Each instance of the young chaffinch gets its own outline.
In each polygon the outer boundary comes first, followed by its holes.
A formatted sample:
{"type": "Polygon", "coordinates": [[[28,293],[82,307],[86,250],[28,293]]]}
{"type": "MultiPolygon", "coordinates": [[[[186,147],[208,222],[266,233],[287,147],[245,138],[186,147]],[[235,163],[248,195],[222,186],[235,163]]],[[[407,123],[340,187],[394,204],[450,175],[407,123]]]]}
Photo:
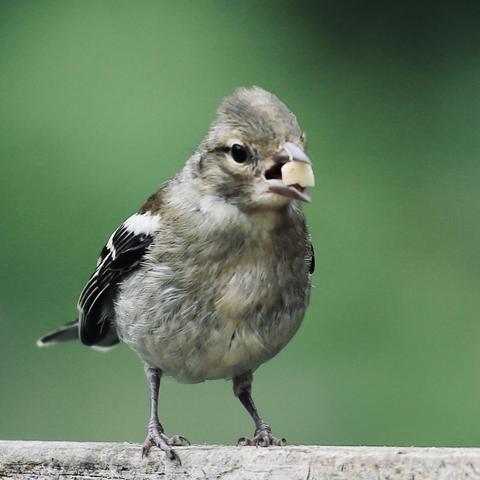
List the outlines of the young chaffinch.
{"type": "Polygon", "coordinates": [[[297,331],[308,305],[314,264],[314,255],[303,213],[297,201],[310,201],[304,187],[313,184],[310,161],[304,152],[304,137],[295,117],[274,95],[258,87],[237,89],[233,95],[224,99],[207,134],[179,174],[161,186],[136,213],[127,219],[112,235],[102,250],[95,270],[82,292],[78,303],[79,319],[39,339],[38,346],[45,346],[65,340],[78,339],[85,345],[96,347],[111,347],[121,340],[137,353],[143,361],[150,388],[151,410],[147,436],[143,448],[143,455],[154,445],[167,453],[170,458],[178,458],[172,446],[189,443],[182,435],[166,436],[157,414],[159,384],[162,375],[172,376],[180,382],[195,383],[211,379],[232,379],[234,392],[256,423],[253,439],[241,438],[239,444],[264,446],[285,444],[286,440],[273,437],[270,427],[260,418],[251,396],[252,372],[282,349],[297,331]],[[294,172],[297,167],[307,172],[307,176],[294,172]]]}

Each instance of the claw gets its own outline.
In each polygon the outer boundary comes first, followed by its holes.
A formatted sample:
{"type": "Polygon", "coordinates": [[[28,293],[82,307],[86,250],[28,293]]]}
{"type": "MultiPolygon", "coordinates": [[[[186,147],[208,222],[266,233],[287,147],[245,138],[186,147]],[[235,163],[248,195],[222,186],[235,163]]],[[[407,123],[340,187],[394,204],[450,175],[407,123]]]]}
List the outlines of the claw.
{"type": "Polygon", "coordinates": [[[252,441],[250,438],[244,437],[240,437],[237,443],[238,446],[250,446],[252,445],[252,441]]]}
{"type": "Polygon", "coordinates": [[[142,449],[142,458],[147,457],[152,446],[156,446],[165,453],[170,460],[176,460],[181,466],[181,459],[172,447],[173,446],[186,446],[191,444],[184,436],[179,435],[175,435],[171,437],[166,436],[164,433],[154,429],[148,431],[148,433],[142,449]]]}
{"type": "Polygon", "coordinates": [[[175,436],[170,437],[168,441],[167,440],[168,445],[175,446],[190,446],[191,444],[189,440],[185,437],[181,435],[173,435],[175,436]]]}
{"type": "Polygon", "coordinates": [[[147,445],[145,442],[142,447],[142,459],[146,458],[148,456],[151,445],[147,445]]]}
{"type": "Polygon", "coordinates": [[[170,448],[166,453],[169,459],[173,461],[175,461],[181,466],[182,464],[180,458],[174,449],[170,448]]]}
{"type": "Polygon", "coordinates": [[[277,446],[283,446],[287,445],[287,440],[284,438],[277,438],[272,435],[270,429],[267,425],[266,427],[256,431],[253,438],[241,437],[238,441],[237,446],[258,446],[262,447],[277,446]]]}

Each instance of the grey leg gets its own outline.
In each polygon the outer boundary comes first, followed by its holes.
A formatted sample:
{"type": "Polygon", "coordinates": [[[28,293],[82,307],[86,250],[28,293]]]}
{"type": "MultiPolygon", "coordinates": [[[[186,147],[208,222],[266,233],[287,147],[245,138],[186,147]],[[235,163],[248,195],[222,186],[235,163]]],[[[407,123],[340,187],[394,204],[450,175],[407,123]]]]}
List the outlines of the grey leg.
{"type": "Polygon", "coordinates": [[[163,427],[159,421],[158,414],[158,398],[160,382],[162,371],[157,369],[151,368],[146,366],[145,371],[150,389],[150,417],[147,430],[147,436],[143,445],[142,456],[147,456],[152,446],[156,446],[165,452],[170,459],[180,460],[177,454],[171,447],[174,446],[184,446],[190,444],[186,438],[179,435],[175,435],[171,437],[167,437],[164,433],[163,427]]]}
{"type": "Polygon", "coordinates": [[[265,447],[272,446],[282,446],[288,444],[285,438],[280,439],[273,437],[270,426],[265,423],[260,416],[257,410],[251,395],[252,383],[253,377],[251,372],[248,372],[233,379],[233,386],[234,392],[255,422],[255,432],[253,438],[241,437],[238,442],[238,445],[252,445],[265,447]]]}

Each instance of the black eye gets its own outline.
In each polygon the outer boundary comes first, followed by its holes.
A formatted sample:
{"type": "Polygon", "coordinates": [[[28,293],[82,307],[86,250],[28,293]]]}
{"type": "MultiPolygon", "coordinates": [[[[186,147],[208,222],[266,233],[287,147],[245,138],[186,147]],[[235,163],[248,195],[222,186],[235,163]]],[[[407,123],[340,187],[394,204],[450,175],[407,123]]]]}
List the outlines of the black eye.
{"type": "Polygon", "coordinates": [[[237,162],[240,163],[244,163],[247,159],[247,150],[242,145],[238,144],[233,144],[230,149],[232,158],[237,162]]]}

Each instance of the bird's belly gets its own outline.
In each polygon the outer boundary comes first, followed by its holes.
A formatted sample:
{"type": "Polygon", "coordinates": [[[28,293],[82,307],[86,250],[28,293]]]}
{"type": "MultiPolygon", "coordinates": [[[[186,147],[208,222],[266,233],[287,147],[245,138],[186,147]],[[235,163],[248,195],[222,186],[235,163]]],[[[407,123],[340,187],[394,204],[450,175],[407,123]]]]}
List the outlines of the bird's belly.
{"type": "Polygon", "coordinates": [[[306,282],[296,288],[272,288],[272,281],[266,280],[264,269],[258,275],[251,268],[243,273],[238,267],[236,273],[228,275],[228,279],[217,278],[211,282],[209,291],[173,287],[165,288],[137,275],[127,280],[116,303],[116,323],[120,338],[139,354],[143,361],[150,366],[157,368],[181,382],[194,383],[210,379],[231,378],[254,369],[272,357],[288,342],[297,329],[303,317],[308,299],[309,286],[306,282]]]}
{"type": "Polygon", "coordinates": [[[147,332],[135,335],[136,339],[132,342],[128,336],[122,338],[148,365],[161,369],[165,375],[171,376],[182,383],[194,383],[211,379],[232,378],[249,370],[255,370],[258,366],[272,357],[282,348],[289,338],[279,344],[277,340],[273,345],[266,341],[262,331],[251,328],[250,324],[233,318],[224,318],[213,312],[206,317],[174,318],[166,324],[162,322],[147,332]],[[178,328],[171,328],[176,323],[178,328]]]}
{"type": "Polygon", "coordinates": [[[168,375],[175,377],[179,382],[193,383],[211,379],[232,378],[258,366],[272,356],[254,333],[237,327],[230,322],[226,322],[220,327],[214,328],[206,334],[199,331],[195,334],[192,328],[189,334],[177,334],[173,343],[166,347],[164,342],[154,338],[150,339],[148,350],[151,360],[168,375]]]}

